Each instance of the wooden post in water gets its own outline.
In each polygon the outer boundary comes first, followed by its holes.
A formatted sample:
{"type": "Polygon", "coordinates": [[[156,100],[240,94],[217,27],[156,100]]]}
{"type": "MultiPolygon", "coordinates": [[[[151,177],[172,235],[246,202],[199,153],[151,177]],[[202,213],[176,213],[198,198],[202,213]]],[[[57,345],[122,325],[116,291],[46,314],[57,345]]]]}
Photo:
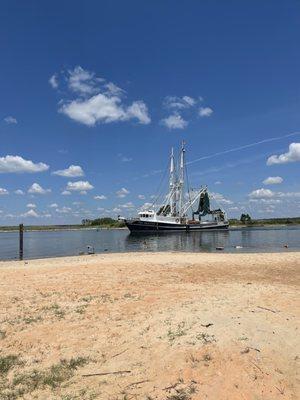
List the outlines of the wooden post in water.
{"type": "Polygon", "coordinates": [[[19,224],[19,259],[22,260],[23,260],[23,233],[24,229],[23,224],[19,224]]]}

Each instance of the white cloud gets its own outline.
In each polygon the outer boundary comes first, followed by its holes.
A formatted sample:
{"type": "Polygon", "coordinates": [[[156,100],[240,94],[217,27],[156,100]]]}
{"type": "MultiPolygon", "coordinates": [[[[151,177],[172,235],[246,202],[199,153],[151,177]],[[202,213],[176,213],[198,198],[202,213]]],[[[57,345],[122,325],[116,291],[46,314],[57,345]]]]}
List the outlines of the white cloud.
{"type": "Polygon", "coordinates": [[[151,208],[152,204],[153,203],[147,202],[143,204],[140,209],[141,211],[148,210],[151,208]]]}
{"type": "Polygon", "coordinates": [[[51,208],[57,208],[58,206],[58,204],[57,203],[53,203],[48,206],[51,208]]]}
{"type": "Polygon", "coordinates": [[[127,203],[120,205],[120,207],[125,208],[134,208],[135,207],[133,203],[131,202],[127,202],[127,203]]]}
{"type": "Polygon", "coordinates": [[[125,121],[136,118],[141,124],[149,124],[151,120],[149,116],[146,104],[142,101],[137,101],[127,108],[120,103],[122,102],[120,98],[115,96],[111,97],[100,93],[87,99],[78,99],[63,104],[59,111],[70,117],[71,119],[89,126],[94,126],[98,123],[108,123],[120,121],[125,121]]]}
{"type": "Polygon", "coordinates": [[[56,89],[58,86],[58,80],[56,74],[55,74],[51,76],[49,80],[49,84],[53,87],[52,88],[56,89]]]}
{"type": "Polygon", "coordinates": [[[3,195],[7,195],[10,193],[5,189],[0,187],[0,196],[3,195]]]}
{"type": "Polygon", "coordinates": [[[39,194],[43,195],[51,192],[51,189],[45,189],[41,187],[38,183],[33,183],[29,189],[28,188],[28,193],[35,194],[39,194]]]}
{"type": "Polygon", "coordinates": [[[61,192],[61,195],[71,195],[71,192],[67,190],[65,190],[61,192]]]}
{"type": "Polygon", "coordinates": [[[49,169],[49,166],[46,164],[41,162],[39,163],[34,163],[30,160],[26,160],[19,156],[16,156],[8,155],[4,157],[0,157],[0,173],[30,173],[41,172],[45,171],[49,169]]]}
{"type": "Polygon", "coordinates": [[[25,194],[23,190],[19,189],[18,189],[14,191],[15,194],[20,195],[24,195],[25,194]]]}
{"type": "Polygon", "coordinates": [[[37,207],[36,204],[32,203],[29,203],[25,206],[28,208],[36,208],[37,207]]]}
{"type": "Polygon", "coordinates": [[[74,165],[70,165],[68,168],[61,170],[54,171],[52,174],[64,177],[70,177],[68,178],[75,177],[79,177],[84,176],[84,172],[82,168],[79,166],[74,165]]]}
{"type": "Polygon", "coordinates": [[[55,211],[58,213],[67,214],[65,213],[69,213],[73,210],[69,207],[63,206],[65,207],[59,208],[58,207],[55,211]]]}
{"type": "Polygon", "coordinates": [[[221,181],[217,181],[213,183],[216,185],[219,185],[223,183],[221,181]]]}
{"type": "Polygon", "coordinates": [[[182,116],[177,113],[175,114],[173,114],[161,120],[161,124],[165,126],[170,129],[184,129],[188,124],[188,122],[182,118],[182,116]]]}
{"type": "Polygon", "coordinates": [[[280,155],[274,155],[270,156],[267,160],[267,165],[281,164],[285,164],[286,163],[300,161],[300,143],[291,143],[289,146],[289,151],[280,155]]]}
{"type": "Polygon", "coordinates": [[[127,189],[123,187],[124,188],[122,188],[116,192],[117,197],[122,198],[123,198],[130,193],[127,189]]]}
{"type": "Polygon", "coordinates": [[[213,114],[213,110],[209,107],[200,107],[199,112],[200,117],[209,117],[213,114]]]}
{"type": "Polygon", "coordinates": [[[124,104],[125,91],[120,88],[112,82],[106,82],[105,79],[97,78],[94,73],[86,70],[79,66],[72,70],[68,71],[66,79],[70,90],[79,96],[73,100],[62,100],[59,111],[74,120],[88,126],[94,126],[98,123],[108,123],[120,121],[126,121],[134,119],[143,124],[149,124],[151,121],[146,104],[142,100],[135,101],[128,105],[124,104]]]}
{"type": "Polygon", "coordinates": [[[32,217],[36,218],[39,217],[39,216],[35,210],[32,209],[23,214],[20,215],[23,217],[32,217]]]}
{"type": "Polygon", "coordinates": [[[8,124],[17,124],[18,122],[16,118],[12,116],[8,116],[4,118],[4,121],[8,124]]]}
{"type": "MultiPolygon", "coordinates": [[[[116,207],[117,208],[112,209],[113,212],[118,213],[122,211],[120,208],[116,207]]],[[[110,210],[104,210],[109,213],[110,213],[110,210]]]]}
{"type": "Polygon", "coordinates": [[[141,194],[139,196],[138,194],[138,198],[141,200],[144,200],[145,198],[145,196],[141,194]]]}
{"type": "Polygon", "coordinates": [[[234,203],[230,200],[224,197],[222,194],[218,193],[213,193],[212,191],[211,195],[212,199],[214,199],[216,202],[224,204],[228,204],[229,205],[234,203]]]}
{"type": "Polygon", "coordinates": [[[173,109],[182,109],[189,108],[195,105],[196,104],[196,100],[193,98],[189,96],[177,97],[179,96],[167,96],[164,100],[164,102],[163,103],[166,108],[173,109]]]}
{"type": "Polygon", "coordinates": [[[69,191],[80,191],[78,192],[86,191],[90,190],[94,188],[93,184],[92,186],[88,181],[77,181],[75,182],[68,182],[67,185],[66,190],[69,191]]]}
{"type": "Polygon", "coordinates": [[[97,92],[97,87],[99,83],[105,80],[101,78],[96,78],[94,73],[83,69],[81,66],[76,66],[73,70],[69,70],[67,79],[68,81],[69,88],[73,91],[82,95],[90,95],[97,92]]]}
{"type": "Polygon", "coordinates": [[[98,200],[104,200],[108,198],[104,195],[97,195],[93,197],[95,198],[93,199],[98,200]]]}
{"type": "Polygon", "coordinates": [[[278,176],[274,177],[270,177],[266,178],[263,182],[265,185],[280,184],[283,182],[283,178],[282,178],[278,176]]]}
{"type": "Polygon", "coordinates": [[[269,189],[266,189],[262,188],[260,189],[259,189],[252,191],[249,195],[250,198],[254,198],[258,199],[263,198],[270,198],[275,196],[275,193],[269,189]]]}
{"type": "Polygon", "coordinates": [[[85,190],[83,190],[79,192],[81,195],[87,195],[87,191],[85,190]]]}

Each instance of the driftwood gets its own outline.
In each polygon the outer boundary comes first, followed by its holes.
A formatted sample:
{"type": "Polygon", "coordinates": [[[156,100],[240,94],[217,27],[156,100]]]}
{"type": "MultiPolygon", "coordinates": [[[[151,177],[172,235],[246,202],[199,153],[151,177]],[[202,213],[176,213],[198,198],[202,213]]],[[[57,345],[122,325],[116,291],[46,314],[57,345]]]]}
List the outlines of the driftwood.
{"type": "Polygon", "coordinates": [[[132,386],[140,384],[149,382],[149,380],[144,380],[142,381],[134,382],[126,386],[126,388],[128,388],[132,386]]]}
{"type": "Polygon", "coordinates": [[[213,325],[213,323],[210,323],[206,324],[201,324],[201,326],[207,328],[213,325]]]}
{"type": "Polygon", "coordinates": [[[112,358],[116,357],[126,352],[128,349],[127,349],[123,350],[123,351],[116,354],[111,357],[112,358]]]}
{"type": "Polygon", "coordinates": [[[270,309],[270,308],[263,307],[261,306],[257,306],[257,308],[258,308],[269,311],[273,313],[277,313],[278,311],[270,309]]]}
{"type": "Polygon", "coordinates": [[[119,371],[108,372],[98,373],[84,374],[81,376],[85,377],[98,376],[110,375],[111,374],[113,375],[127,373],[131,373],[131,371],[129,370],[123,370],[119,371]]]}

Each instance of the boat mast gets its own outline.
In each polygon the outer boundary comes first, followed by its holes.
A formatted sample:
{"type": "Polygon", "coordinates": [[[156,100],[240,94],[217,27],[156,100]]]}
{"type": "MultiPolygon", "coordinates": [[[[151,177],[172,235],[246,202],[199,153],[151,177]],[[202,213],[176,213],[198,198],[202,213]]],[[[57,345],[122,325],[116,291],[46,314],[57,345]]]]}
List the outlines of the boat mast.
{"type": "Polygon", "coordinates": [[[185,165],[185,143],[186,142],[182,141],[181,151],[180,158],[179,181],[178,189],[179,193],[179,215],[181,218],[182,214],[182,211],[184,199],[184,185],[185,165]]]}
{"type": "Polygon", "coordinates": [[[174,157],[174,153],[173,146],[171,150],[170,163],[170,209],[171,215],[175,215],[176,211],[176,189],[175,191],[176,185],[175,165],[174,157]]]}

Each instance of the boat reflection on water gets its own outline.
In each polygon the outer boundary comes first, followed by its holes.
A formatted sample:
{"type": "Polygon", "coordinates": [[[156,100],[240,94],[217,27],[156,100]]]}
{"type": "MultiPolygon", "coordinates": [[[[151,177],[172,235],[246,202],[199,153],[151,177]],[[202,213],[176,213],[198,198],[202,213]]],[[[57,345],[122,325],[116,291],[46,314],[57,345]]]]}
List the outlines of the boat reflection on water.
{"type": "Polygon", "coordinates": [[[216,248],[226,248],[229,244],[229,231],[225,230],[216,231],[215,229],[211,231],[184,232],[150,233],[138,234],[132,233],[128,234],[125,239],[126,247],[133,247],[137,250],[144,251],[151,251],[155,252],[160,251],[183,251],[200,252],[198,251],[209,252],[216,251],[216,248]]]}

